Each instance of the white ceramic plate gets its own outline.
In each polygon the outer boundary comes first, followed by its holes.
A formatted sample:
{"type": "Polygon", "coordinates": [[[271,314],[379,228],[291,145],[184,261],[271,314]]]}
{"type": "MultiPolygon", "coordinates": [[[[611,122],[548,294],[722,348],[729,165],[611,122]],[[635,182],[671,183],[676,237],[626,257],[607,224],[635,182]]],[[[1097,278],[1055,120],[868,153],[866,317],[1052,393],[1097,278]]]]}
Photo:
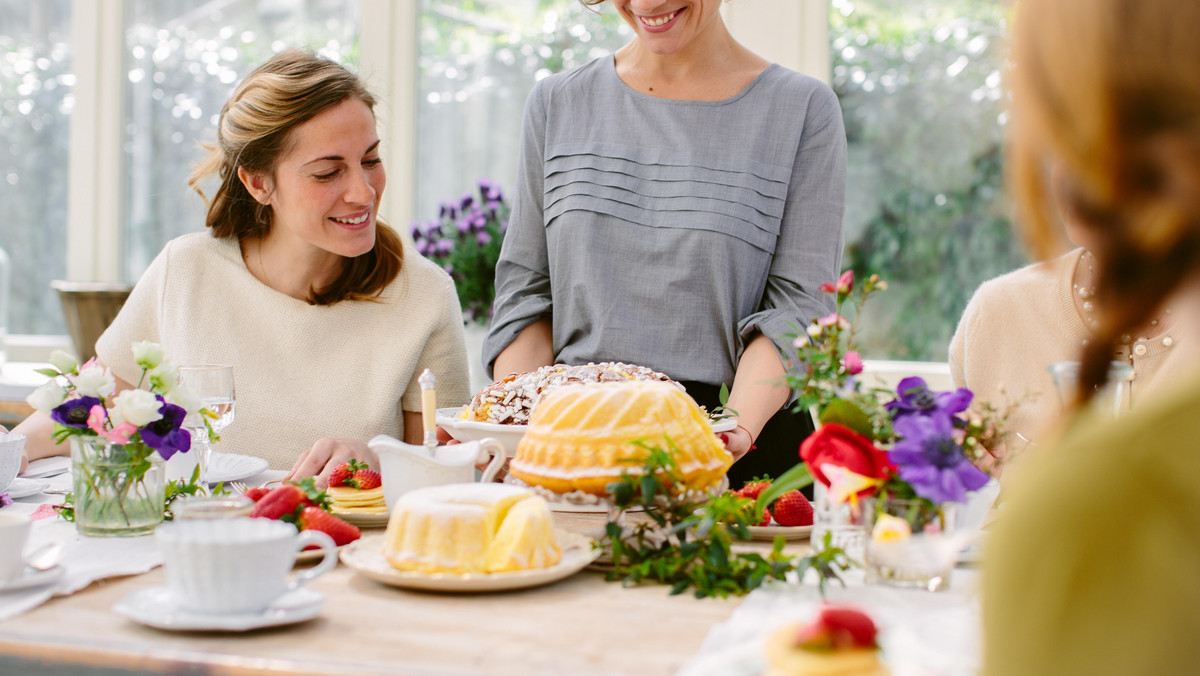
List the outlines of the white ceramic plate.
{"type": "Polygon", "coordinates": [[[160,629],[182,631],[246,631],[259,628],[290,624],[312,619],[320,613],[325,599],[324,594],[303,588],[284,594],[265,610],[258,613],[207,614],[188,611],[176,607],[173,597],[164,585],[137,590],[113,606],[113,611],[146,625],[160,629]]]}
{"type": "MultiPolygon", "coordinates": [[[[461,417],[463,412],[462,406],[437,409],[436,423],[457,440],[463,442],[475,441],[488,437],[494,438],[503,446],[510,458],[515,455],[517,447],[527,428],[527,425],[509,425],[466,420],[461,417]]],[[[737,427],[737,420],[733,418],[724,418],[711,423],[714,434],[729,431],[737,427]]]]}
{"type": "Polygon", "coordinates": [[[247,455],[212,452],[206,480],[209,484],[234,481],[248,478],[264,471],[269,467],[269,462],[262,458],[247,455]]]}
{"type": "Polygon", "coordinates": [[[22,574],[15,579],[6,583],[0,583],[0,592],[7,592],[44,586],[58,581],[66,571],[62,565],[57,565],[49,569],[42,571],[27,567],[23,570],[22,574]]]}
{"type": "Polygon", "coordinates": [[[436,573],[430,574],[396,570],[382,554],[385,535],[368,536],[352,543],[341,553],[342,562],[371,579],[392,586],[431,591],[454,592],[486,592],[527,588],[551,583],[568,577],[583,569],[599,555],[599,551],[592,549],[590,540],[584,536],[556,528],[556,539],[563,553],[559,563],[548,568],[509,572],[469,574],[436,573]]]}
{"type": "Polygon", "coordinates": [[[13,479],[5,489],[0,492],[1,493],[8,493],[10,498],[17,499],[39,494],[49,487],[49,481],[42,479],[29,479],[17,477],[13,479]]]}
{"type": "Polygon", "coordinates": [[[383,528],[387,526],[390,517],[390,513],[365,513],[341,512],[333,509],[332,514],[345,521],[361,528],[383,528]]]}
{"type": "Polygon", "coordinates": [[[805,539],[810,537],[813,526],[803,526],[789,527],[774,525],[769,526],[750,526],[749,528],[752,539],[757,540],[773,541],[777,535],[781,535],[787,540],[805,539]]]}

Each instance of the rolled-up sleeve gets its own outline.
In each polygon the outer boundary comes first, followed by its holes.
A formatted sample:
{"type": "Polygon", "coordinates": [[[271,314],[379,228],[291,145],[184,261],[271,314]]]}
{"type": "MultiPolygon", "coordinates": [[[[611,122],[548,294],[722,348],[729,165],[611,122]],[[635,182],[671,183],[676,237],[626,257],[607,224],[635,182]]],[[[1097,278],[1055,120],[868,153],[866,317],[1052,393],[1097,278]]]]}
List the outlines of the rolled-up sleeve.
{"type": "Polygon", "coordinates": [[[552,311],[551,288],[544,218],[544,153],[547,116],[542,84],[538,83],[530,94],[525,107],[519,168],[519,183],[496,270],[496,292],[491,325],[483,347],[483,359],[490,377],[496,359],[524,328],[542,318],[548,318],[552,311]]]}
{"type": "Polygon", "coordinates": [[[812,319],[835,311],[834,295],[818,291],[819,284],[835,281],[839,276],[844,239],[843,226],[846,172],[846,140],[840,107],[833,91],[823,87],[816,90],[807,107],[777,244],[759,310],[738,321],[738,333],[742,348],[755,333],[762,333],[771,339],[785,362],[792,349],[788,335],[802,332],[812,319]]]}

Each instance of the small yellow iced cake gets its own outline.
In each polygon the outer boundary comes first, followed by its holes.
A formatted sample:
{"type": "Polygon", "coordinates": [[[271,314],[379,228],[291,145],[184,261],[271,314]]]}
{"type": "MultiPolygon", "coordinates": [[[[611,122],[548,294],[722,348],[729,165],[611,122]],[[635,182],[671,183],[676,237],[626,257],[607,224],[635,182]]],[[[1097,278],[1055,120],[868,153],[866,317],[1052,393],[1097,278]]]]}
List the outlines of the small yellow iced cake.
{"type": "Polygon", "coordinates": [[[637,381],[620,383],[598,383],[565,387],[545,395],[533,410],[528,427],[509,466],[512,475],[532,486],[539,486],[560,494],[576,491],[602,496],[607,494],[607,486],[625,472],[635,474],[640,470],[636,461],[647,454],[643,444],[672,452],[683,477],[683,489],[703,490],[716,486],[732,463],[732,458],[714,434],[707,418],[692,398],[670,383],[637,381]]]}
{"type": "Polygon", "coordinates": [[[526,488],[492,483],[472,483],[426,487],[403,494],[393,507],[385,538],[384,555],[393,566],[400,570],[430,573],[488,573],[550,567],[561,561],[561,551],[556,543],[551,513],[545,501],[526,488]]]}
{"type": "Polygon", "coordinates": [[[821,609],[817,618],[810,624],[791,623],[777,629],[766,639],[765,650],[767,668],[762,676],[888,676],[889,670],[880,660],[875,626],[872,620],[862,612],[851,608],[826,606],[821,609]]]}

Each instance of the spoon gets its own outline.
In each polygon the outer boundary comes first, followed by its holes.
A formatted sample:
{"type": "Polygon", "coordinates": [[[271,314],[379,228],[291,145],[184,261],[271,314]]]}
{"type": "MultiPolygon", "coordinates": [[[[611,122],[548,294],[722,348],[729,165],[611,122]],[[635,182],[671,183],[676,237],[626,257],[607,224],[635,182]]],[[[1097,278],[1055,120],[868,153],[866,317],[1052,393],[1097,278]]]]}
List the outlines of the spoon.
{"type": "Polygon", "coordinates": [[[41,546],[25,558],[25,564],[31,568],[40,571],[46,571],[52,569],[58,565],[61,557],[63,547],[62,543],[56,542],[52,542],[41,546]]]}

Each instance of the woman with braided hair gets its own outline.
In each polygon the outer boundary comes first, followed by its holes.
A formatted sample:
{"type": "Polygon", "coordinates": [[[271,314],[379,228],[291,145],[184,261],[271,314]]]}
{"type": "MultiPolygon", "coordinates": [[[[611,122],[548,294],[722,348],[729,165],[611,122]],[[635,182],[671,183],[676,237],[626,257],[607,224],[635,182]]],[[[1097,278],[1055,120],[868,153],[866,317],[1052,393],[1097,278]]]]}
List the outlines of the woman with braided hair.
{"type": "Polygon", "coordinates": [[[1123,337],[1145,325],[1163,308],[1172,307],[1177,327],[1192,334],[1200,330],[1200,39],[1200,4],[1173,0],[1024,0],[1018,3],[1013,35],[1012,95],[1014,111],[1009,168],[1011,184],[1029,240],[1044,257],[1060,243],[1049,179],[1050,167],[1060,166],[1066,182],[1065,199],[1086,230],[1088,250],[1096,259],[1097,317],[1091,340],[1081,348],[1080,401],[1065,432],[1047,451],[1032,455],[1010,486],[987,547],[984,576],[985,674],[1193,674],[1200,662],[1200,486],[1200,369],[1181,366],[1133,411],[1115,420],[1100,417],[1085,406],[1107,376],[1109,362],[1123,337]]]}

